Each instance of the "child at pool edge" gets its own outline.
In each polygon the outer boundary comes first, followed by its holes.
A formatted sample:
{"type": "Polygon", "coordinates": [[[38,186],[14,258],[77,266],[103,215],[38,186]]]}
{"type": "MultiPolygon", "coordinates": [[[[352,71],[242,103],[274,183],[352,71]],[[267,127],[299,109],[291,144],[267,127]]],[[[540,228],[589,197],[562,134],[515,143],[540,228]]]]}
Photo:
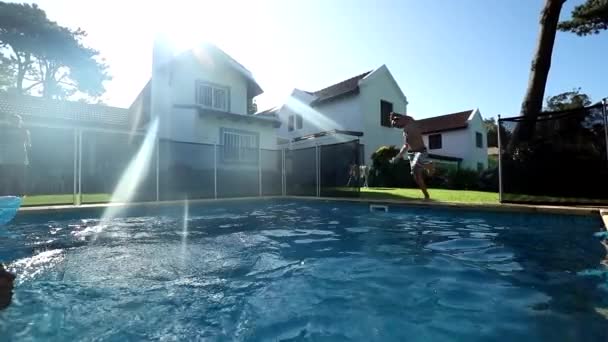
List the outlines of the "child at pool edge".
{"type": "Polygon", "coordinates": [[[391,112],[390,117],[391,126],[403,129],[404,144],[397,155],[391,159],[391,163],[394,163],[407,153],[411,169],[411,173],[416,183],[424,195],[424,200],[430,200],[430,196],[428,192],[424,178],[425,173],[430,177],[434,172],[434,165],[432,161],[428,159],[427,149],[424,143],[421,132],[414,119],[409,116],[391,112]]]}

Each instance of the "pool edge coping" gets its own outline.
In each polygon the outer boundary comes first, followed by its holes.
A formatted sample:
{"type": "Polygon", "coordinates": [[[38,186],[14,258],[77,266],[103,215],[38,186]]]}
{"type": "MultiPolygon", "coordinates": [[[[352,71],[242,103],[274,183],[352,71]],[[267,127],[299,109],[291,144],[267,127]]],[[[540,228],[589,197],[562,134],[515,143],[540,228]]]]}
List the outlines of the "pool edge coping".
{"type": "MultiPolygon", "coordinates": [[[[608,231],[608,209],[593,207],[582,207],[539,205],[515,204],[502,204],[443,202],[428,202],[417,200],[380,199],[323,197],[295,196],[253,196],[251,197],[239,197],[215,199],[196,199],[188,200],[189,203],[195,204],[200,203],[223,202],[250,200],[293,199],[325,201],[338,201],[362,203],[385,204],[419,207],[434,207],[505,212],[518,212],[537,213],[560,214],[583,215],[599,215],[608,231]]],[[[84,204],[77,206],[71,205],[32,206],[20,208],[19,212],[30,213],[38,213],[79,210],[94,208],[121,207],[133,207],[160,206],[176,204],[181,204],[185,200],[171,200],[167,201],[159,201],[128,203],[106,203],[84,204]]]]}

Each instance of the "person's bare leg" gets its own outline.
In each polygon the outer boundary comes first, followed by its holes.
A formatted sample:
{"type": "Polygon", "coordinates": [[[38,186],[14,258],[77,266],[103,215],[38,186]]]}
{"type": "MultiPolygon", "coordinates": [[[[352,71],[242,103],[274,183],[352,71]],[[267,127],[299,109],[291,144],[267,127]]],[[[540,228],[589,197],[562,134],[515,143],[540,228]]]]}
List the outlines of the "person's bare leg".
{"type": "Polygon", "coordinates": [[[423,175],[424,169],[422,168],[417,168],[414,173],[414,179],[416,183],[422,192],[424,196],[425,201],[426,200],[430,199],[429,193],[428,193],[426,185],[424,181],[423,175]]]}

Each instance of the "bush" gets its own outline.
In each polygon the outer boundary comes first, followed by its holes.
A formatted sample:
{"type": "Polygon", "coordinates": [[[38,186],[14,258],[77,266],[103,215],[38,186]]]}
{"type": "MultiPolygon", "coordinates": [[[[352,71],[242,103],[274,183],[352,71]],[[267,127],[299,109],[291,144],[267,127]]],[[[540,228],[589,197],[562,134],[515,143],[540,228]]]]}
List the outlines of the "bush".
{"type": "Polygon", "coordinates": [[[377,151],[372,154],[372,162],[373,164],[370,173],[369,185],[373,187],[412,187],[416,185],[410,176],[410,167],[409,162],[403,159],[394,164],[390,164],[390,160],[398,154],[399,150],[394,146],[382,146],[377,151]]]}
{"type": "MultiPolygon", "coordinates": [[[[427,187],[460,190],[473,190],[498,191],[498,182],[497,169],[487,170],[481,173],[470,169],[461,169],[450,167],[435,163],[435,174],[431,177],[426,179],[427,187]]],[[[371,155],[373,164],[370,173],[369,185],[372,187],[387,187],[408,188],[417,187],[411,173],[409,161],[405,160],[399,160],[396,164],[391,164],[390,160],[398,154],[398,149],[394,146],[383,146],[371,155]]]]}
{"type": "Polygon", "coordinates": [[[455,170],[450,170],[447,175],[448,181],[448,188],[458,190],[479,190],[479,173],[476,171],[468,169],[459,169],[455,170]]]}

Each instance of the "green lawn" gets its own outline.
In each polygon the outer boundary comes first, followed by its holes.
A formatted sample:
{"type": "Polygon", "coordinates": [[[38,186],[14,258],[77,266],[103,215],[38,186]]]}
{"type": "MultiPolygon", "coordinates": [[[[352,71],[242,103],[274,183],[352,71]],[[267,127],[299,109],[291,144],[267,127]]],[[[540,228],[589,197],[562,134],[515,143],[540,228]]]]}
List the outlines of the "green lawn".
{"type": "MultiPolygon", "coordinates": [[[[74,203],[74,194],[58,194],[56,195],[40,195],[26,196],[23,202],[23,206],[30,206],[53,205],[68,205],[74,203]]],[[[98,203],[109,202],[110,198],[110,194],[82,194],[82,203],[98,203]]]]}
{"type": "MultiPolygon", "coordinates": [[[[458,190],[436,189],[428,189],[429,193],[433,201],[443,202],[472,203],[498,204],[498,193],[489,192],[458,190]]],[[[423,200],[423,195],[419,189],[401,188],[361,188],[361,198],[378,199],[416,200],[423,200]]]]}
{"type": "MultiPolygon", "coordinates": [[[[498,194],[493,192],[437,189],[428,189],[432,200],[440,202],[467,203],[498,204],[498,194]]],[[[422,193],[417,189],[409,188],[361,188],[361,198],[374,199],[419,200],[423,199],[422,193]]],[[[40,195],[28,196],[24,199],[23,206],[29,206],[52,205],[65,205],[73,204],[73,194],[60,194],[56,195],[40,195]]],[[[539,202],[560,204],[560,202],[564,202],[571,201],[583,203],[596,204],[606,203],[606,200],[598,200],[566,198],[556,198],[536,196],[527,196],[523,195],[519,196],[511,195],[511,198],[516,198],[522,201],[539,202]]],[[[110,194],[82,194],[82,204],[91,203],[102,203],[109,202],[110,198],[110,194]]],[[[331,192],[323,196],[335,196],[339,197],[342,195],[348,196],[337,191],[331,192]]]]}

